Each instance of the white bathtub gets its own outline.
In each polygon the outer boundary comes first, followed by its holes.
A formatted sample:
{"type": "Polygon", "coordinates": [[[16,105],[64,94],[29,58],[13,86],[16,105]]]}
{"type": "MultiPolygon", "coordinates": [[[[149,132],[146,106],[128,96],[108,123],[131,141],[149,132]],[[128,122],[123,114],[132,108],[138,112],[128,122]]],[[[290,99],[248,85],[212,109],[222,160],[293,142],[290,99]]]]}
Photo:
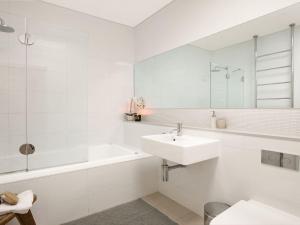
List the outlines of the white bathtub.
{"type": "Polygon", "coordinates": [[[44,169],[34,170],[26,172],[19,172],[0,175],[0,184],[15,182],[30,179],[36,178],[68,172],[69,172],[101,166],[133,160],[149,157],[150,155],[143,152],[139,150],[134,148],[111,144],[103,144],[105,145],[94,146],[90,147],[88,151],[88,161],[86,162],[79,163],[62,166],[53,167],[44,169]]]}
{"type": "MultiPolygon", "coordinates": [[[[158,159],[149,155],[131,148],[114,145],[102,145],[89,148],[89,158],[88,162],[37,170],[26,172],[14,173],[6,175],[0,175],[0,192],[5,191],[10,191],[18,193],[30,189],[37,195],[38,199],[32,210],[38,225],[57,225],[83,217],[136,199],[154,192],[158,191],[159,169],[159,163],[158,159]]],[[[15,220],[11,225],[18,224],[15,220]]]]}

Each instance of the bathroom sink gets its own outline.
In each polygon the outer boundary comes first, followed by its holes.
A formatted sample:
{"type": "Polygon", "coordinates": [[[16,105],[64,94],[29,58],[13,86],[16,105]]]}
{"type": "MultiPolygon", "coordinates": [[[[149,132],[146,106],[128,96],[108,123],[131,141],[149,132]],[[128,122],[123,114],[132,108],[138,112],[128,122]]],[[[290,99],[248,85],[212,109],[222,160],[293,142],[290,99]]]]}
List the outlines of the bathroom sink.
{"type": "Polygon", "coordinates": [[[179,164],[186,165],[197,163],[208,159],[215,158],[219,156],[219,146],[220,142],[219,140],[202,137],[196,136],[192,136],[186,135],[178,136],[171,134],[160,134],[158,135],[150,135],[142,137],[142,150],[145,152],[153,155],[179,164]]]}

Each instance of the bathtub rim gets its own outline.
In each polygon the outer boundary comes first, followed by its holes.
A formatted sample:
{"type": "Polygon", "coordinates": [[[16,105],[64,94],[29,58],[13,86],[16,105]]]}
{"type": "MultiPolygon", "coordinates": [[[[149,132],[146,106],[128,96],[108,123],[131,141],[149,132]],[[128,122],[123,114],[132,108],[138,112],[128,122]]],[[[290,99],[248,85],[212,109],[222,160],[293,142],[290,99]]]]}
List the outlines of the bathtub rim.
{"type": "Polygon", "coordinates": [[[0,175],[0,185],[17,182],[26,180],[35,179],[65,173],[69,173],[98,167],[113,164],[121,163],[131,161],[153,157],[152,155],[145,153],[139,150],[137,155],[133,153],[137,152],[133,149],[120,145],[113,145],[118,146],[122,148],[127,148],[132,150],[133,154],[129,155],[117,157],[106,159],[82,162],[54,167],[38,169],[26,172],[27,171],[13,172],[8,174],[4,174],[0,175]]]}

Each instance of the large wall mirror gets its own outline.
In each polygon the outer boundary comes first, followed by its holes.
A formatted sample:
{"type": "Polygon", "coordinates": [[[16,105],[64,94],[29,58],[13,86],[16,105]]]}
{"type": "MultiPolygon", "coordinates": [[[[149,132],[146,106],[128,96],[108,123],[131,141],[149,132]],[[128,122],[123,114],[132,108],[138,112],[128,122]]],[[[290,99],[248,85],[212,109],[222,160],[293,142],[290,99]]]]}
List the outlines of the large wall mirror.
{"type": "Polygon", "coordinates": [[[300,3],[230,29],[201,39],[137,63],[135,67],[135,95],[144,97],[147,107],[154,108],[300,108],[300,3]]]}

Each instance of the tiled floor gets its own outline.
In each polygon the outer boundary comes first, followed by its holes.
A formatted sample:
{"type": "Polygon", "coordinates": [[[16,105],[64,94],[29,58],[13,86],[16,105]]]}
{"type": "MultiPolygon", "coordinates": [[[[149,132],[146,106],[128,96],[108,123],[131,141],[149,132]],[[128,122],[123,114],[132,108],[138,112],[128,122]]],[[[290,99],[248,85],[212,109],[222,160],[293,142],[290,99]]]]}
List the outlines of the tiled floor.
{"type": "Polygon", "coordinates": [[[102,211],[74,221],[62,225],[142,225],[140,224],[147,225],[177,225],[177,223],[144,201],[140,199],[134,201],[117,206],[107,210],[102,211]]]}
{"type": "Polygon", "coordinates": [[[154,207],[167,216],[172,220],[180,225],[203,225],[204,223],[202,217],[201,217],[188,209],[180,205],[174,201],[163,195],[159,193],[155,193],[144,197],[143,200],[154,207]]]}

